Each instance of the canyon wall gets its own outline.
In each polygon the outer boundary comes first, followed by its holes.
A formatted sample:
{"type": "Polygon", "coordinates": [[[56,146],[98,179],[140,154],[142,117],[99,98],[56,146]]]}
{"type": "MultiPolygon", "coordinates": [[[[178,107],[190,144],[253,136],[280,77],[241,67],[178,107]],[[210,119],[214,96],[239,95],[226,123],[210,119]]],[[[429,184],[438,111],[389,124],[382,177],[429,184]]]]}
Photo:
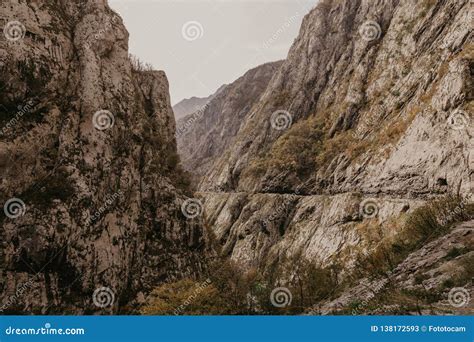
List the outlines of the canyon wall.
{"type": "MultiPolygon", "coordinates": [[[[449,0],[445,1],[371,0],[341,1],[322,1],[304,18],[300,32],[287,57],[272,77],[260,98],[240,121],[232,123],[224,112],[204,126],[208,132],[213,130],[215,121],[223,122],[233,127],[218,128],[218,132],[237,131],[225,145],[225,150],[205,161],[207,171],[201,178],[199,192],[208,220],[225,254],[246,269],[254,267],[266,268],[293,258],[304,258],[324,266],[340,263],[347,271],[361,255],[369,253],[382,241],[397,234],[401,226],[393,222],[424,204],[427,200],[452,194],[469,198],[473,190],[473,153],[474,133],[472,118],[474,88],[472,82],[474,61],[472,23],[473,5],[468,1],[449,0]],[[375,221],[383,227],[381,232],[369,232],[365,227],[375,221]]],[[[215,140],[197,146],[195,137],[180,149],[194,149],[194,156],[206,155],[204,148],[215,148],[215,140]]],[[[193,168],[201,159],[194,158],[188,163],[193,168]]]]}
{"type": "Polygon", "coordinates": [[[200,270],[203,234],[199,220],[188,220],[181,212],[181,205],[188,190],[180,186],[182,179],[176,151],[175,123],[168,92],[168,82],[164,72],[139,70],[131,64],[128,53],[128,34],[120,17],[110,9],[106,1],[32,1],[11,0],[2,1],[0,11],[5,32],[0,41],[1,134],[0,141],[0,202],[6,206],[0,217],[0,288],[2,295],[1,310],[5,313],[55,314],[59,313],[130,312],[142,302],[147,291],[165,281],[196,274],[200,270]]]}

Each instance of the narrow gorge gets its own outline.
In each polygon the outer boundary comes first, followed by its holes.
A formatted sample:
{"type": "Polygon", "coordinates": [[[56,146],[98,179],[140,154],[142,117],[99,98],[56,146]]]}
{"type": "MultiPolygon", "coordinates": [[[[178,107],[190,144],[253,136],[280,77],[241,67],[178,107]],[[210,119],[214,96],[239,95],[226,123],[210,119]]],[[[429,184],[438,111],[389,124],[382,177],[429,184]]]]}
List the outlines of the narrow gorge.
{"type": "Polygon", "coordinates": [[[4,207],[0,217],[0,314],[469,314],[473,315],[474,239],[474,129],[472,124],[474,57],[472,19],[474,6],[470,0],[321,0],[307,13],[286,59],[257,66],[205,98],[183,101],[172,110],[166,71],[155,71],[129,55],[129,34],[120,17],[105,0],[49,1],[1,0],[0,71],[0,201],[4,207]],[[284,289],[288,301],[284,307],[270,299],[276,289],[284,289]],[[453,291],[469,299],[461,305],[452,305],[453,291]]]}
{"type": "MultiPolygon", "coordinates": [[[[282,271],[288,277],[295,277],[296,260],[305,260],[321,267],[340,269],[339,278],[358,269],[367,267],[371,256],[391,263],[398,259],[380,247],[403,249],[405,223],[413,213],[419,213],[434,200],[454,196],[472,204],[474,133],[472,124],[473,94],[473,62],[472,4],[467,1],[321,1],[304,19],[300,32],[285,61],[272,65],[271,78],[267,77],[268,64],[249,72],[207,103],[200,111],[178,120],[178,145],[185,169],[193,170],[198,177],[197,195],[202,201],[206,218],[224,255],[247,270],[262,269],[272,273],[283,265],[293,271],[282,271]],[[241,86],[252,91],[240,92],[241,86]]],[[[473,230],[472,210],[459,220],[468,222],[428,245],[428,240],[407,250],[413,252],[392,265],[391,286],[413,292],[437,291],[460,272],[464,274],[472,295],[473,230]],[[457,248],[465,252],[453,262],[447,255],[457,248]]],[[[318,304],[313,313],[328,313],[374,297],[382,288],[373,291],[374,283],[387,282],[385,273],[381,279],[358,278],[352,285],[362,284],[318,304]]],[[[465,205],[441,203],[441,211],[451,211],[465,205]]],[[[393,305],[381,313],[400,312],[400,305],[393,305]]]]}

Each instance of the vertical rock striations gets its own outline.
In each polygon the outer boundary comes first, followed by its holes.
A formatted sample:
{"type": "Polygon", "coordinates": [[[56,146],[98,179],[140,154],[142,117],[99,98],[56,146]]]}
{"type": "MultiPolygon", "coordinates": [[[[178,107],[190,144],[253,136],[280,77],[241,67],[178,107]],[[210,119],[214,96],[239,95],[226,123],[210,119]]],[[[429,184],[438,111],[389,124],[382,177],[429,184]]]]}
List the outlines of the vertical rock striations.
{"type": "Polygon", "coordinates": [[[323,1],[304,18],[300,33],[282,66],[273,77],[259,102],[249,111],[232,145],[212,166],[201,184],[201,190],[294,192],[304,182],[304,193],[359,191],[366,193],[391,193],[399,196],[418,195],[455,190],[465,194],[470,192],[469,152],[472,148],[472,125],[464,125],[464,129],[452,129],[448,123],[451,115],[464,122],[469,122],[472,102],[472,5],[467,1],[421,1],[414,4],[409,1],[323,1]],[[272,113],[281,110],[288,111],[293,125],[285,130],[275,130],[271,124],[272,113]],[[302,151],[311,149],[311,158],[302,151]]]}
{"type": "Polygon", "coordinates": [[[413,210],[432,198],[452,194],[469,197],[473,190],[473,165],[472,161],[474,129],[472,123],[473,97],[472,71],[474,64],[472,19],[473,5],[468,0],[426,1],[393,0],[383,1],[360,0],[326,0],[321,2],[304,18],[300,32],[286,59],[274,74],[260,98],[237,123],[230,121],[236,111],[205,124],[206,130],[189,134],[190,140],[181,142],[180,151],[193,150],[192,167],[204,161],[207,171],[201,178],[200,189],[210,224],[228,256],[245,267],[266,267],[284,260],[302,257],[325,266],[338,261],[348,270],[361,253],[370,250],[384,238],[397,233],[400,227],[389,224],[390,220],[413,210]],[[207,132],[232,132],[232,141],[216,147],[217,138],[207,138],[207,132]],[[374,222],[366,216],[388,226],[379,235],[370,234],[362,228],[374,222]],[[363,215],[367,202],[374,211],[374,215],[363,215]],[[211,160],[205,149],[219,150],[211,160]]]}
{"type": "Polygon", "coordinates": [[[199,222],[186,220],[179,207],[187,189],[175,187],[182,182],[176,149],[174,119],[170,103],[166,75],[160,71],[142,71],[134,69],[128,57],[128,34],[120,17],[109,8],[106,1],[34,1],[11,0],[0,3],[1,23],[4,27],[13,21],[25,36],[15,41],[2,36],[0,43],[0,104],[1,135],[0,140],[0,203],[16,197],[24,203],[25,215],[0,215],[1,250],[0,273],[1,309],[7,313],[90,313],[100,310],[129,312],[143,297],[143,293],[165,280],[195,274],[200,268],[199,254],[202,247],[202,232],[199,222]],[[94,291],[102,287],[109,288],[113,298],[103,310],[93,298],[94,291]]]}

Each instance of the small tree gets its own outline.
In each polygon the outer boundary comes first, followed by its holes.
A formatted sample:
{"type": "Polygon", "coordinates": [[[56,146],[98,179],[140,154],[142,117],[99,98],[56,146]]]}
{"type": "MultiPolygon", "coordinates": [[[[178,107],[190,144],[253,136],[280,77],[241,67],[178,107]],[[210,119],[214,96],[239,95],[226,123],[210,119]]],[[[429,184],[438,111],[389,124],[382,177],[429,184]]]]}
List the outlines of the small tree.
{"type": "Polygon", "coordinates": [[[210,281],[198,282],[188,279],[184,279],[176,282],[164,284],[153,290],[146,303],[141,309],[141,313],[147,315],[193,315],[216,314],[222,313],[222,308],[224,304],[220,295],[217,290],[210,281]]]}
{"type": "Polygon", "coordinates": [[[138,57],[132,54],[129,54],[129,58],[132,66],[132,70],[138,72],[148,71],[152,71],[154,70],[152,65],[151,64],[142,62],[138,57]]]}

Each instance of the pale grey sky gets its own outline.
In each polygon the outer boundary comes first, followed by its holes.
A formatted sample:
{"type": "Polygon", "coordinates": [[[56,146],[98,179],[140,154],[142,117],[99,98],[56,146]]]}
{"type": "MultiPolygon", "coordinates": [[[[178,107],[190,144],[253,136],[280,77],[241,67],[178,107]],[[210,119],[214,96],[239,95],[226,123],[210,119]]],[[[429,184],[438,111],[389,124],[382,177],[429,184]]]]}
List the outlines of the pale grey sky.
{"type": "Polygon", "coordinates": [[[318,0],[109,0],[110,6],[121,15],[130,34],[130,52],[137,56],[144,62],[150,63],[155,69],[164,70],[169,78],[172,103],[194,96],[202,97],[210,95],[222,85],[232,82],[251,68],[267,62],[286,58],[289,48],[298,34],[302,19],[316,4],[318,0]]]}

